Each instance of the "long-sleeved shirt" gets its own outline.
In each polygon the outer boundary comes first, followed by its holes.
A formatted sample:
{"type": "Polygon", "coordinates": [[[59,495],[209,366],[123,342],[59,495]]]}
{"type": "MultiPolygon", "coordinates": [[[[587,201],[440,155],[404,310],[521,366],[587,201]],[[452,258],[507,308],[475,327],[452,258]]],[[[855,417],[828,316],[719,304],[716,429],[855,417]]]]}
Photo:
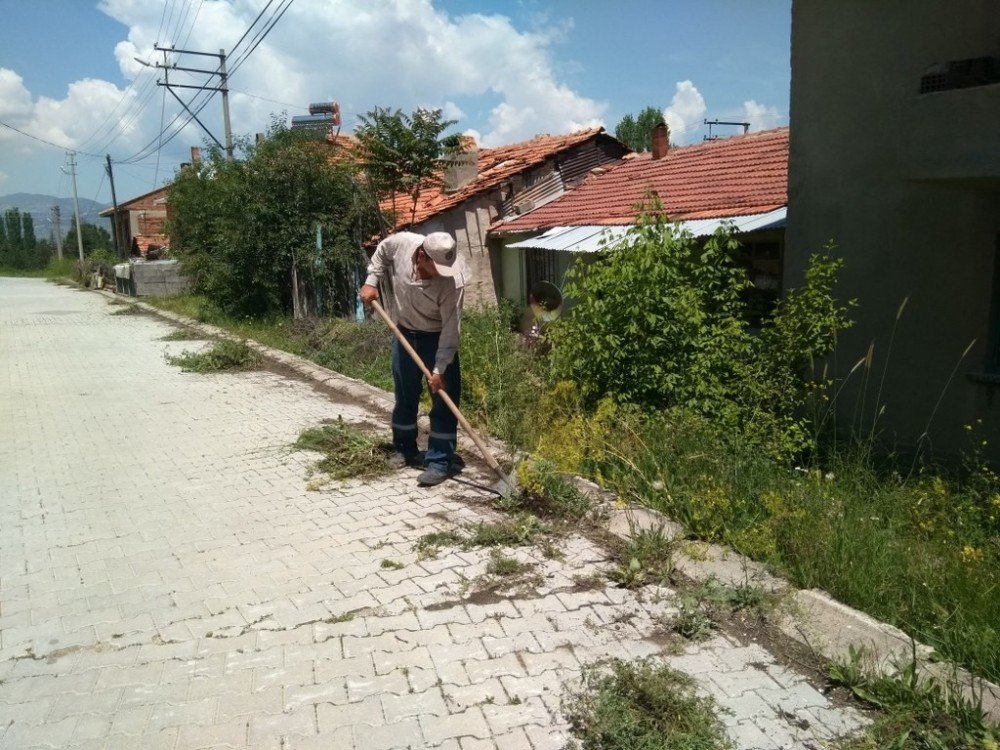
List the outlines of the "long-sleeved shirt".
{"type": "Polygon", "coordinates": [[[368,267],[368,274],[365,283],[374,287],[389,272],[397,305],[397,324],[414,331],[440,332],[434,371],[442,374],[453,361],[459,346],[460,321],[465,285],[468,273],[461,258],[456,259],[456,263],[463,263],[463,272],[455,277],[436,276],[428,279],[418,279],[414,258],[424,239],[423,235],[410,232],[397,232],[379,243],[368,267]]]}

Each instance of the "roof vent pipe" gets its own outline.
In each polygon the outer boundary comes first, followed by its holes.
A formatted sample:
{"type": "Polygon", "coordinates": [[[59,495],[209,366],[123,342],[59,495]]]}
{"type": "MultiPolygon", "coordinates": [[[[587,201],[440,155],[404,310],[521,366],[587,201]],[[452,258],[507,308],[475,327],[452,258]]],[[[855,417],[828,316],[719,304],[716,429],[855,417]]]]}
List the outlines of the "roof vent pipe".
{"type": "Polygon", "coordinates": [[[653,128],[652,133],[651,146],[652,160],[662,159],[667,153],[669,148],[669,129],[667,125],[661,122],[653,128]]]}

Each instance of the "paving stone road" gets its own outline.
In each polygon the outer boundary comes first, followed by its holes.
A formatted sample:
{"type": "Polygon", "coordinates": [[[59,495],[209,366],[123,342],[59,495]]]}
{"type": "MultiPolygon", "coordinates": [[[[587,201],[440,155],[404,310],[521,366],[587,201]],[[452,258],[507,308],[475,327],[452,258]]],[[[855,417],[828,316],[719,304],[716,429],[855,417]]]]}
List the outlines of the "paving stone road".
{"type": "Polygon", "coordinates": [[[336,417],[385,429],[386,417],[334,399],[303,382],[270,372],[212,375],[184,374],[163,357],[200,344],[160,340],[173,327],[148,315],[119,315],[104,297],[36,280],[0,278],[0,748],[420,748],[562,748],[570,735],[559,705],[584,665],[606,657],[637,658],[654,655],[687,672],[727,710],[721,717],[739,749],[816,748],[864,723],[854,708],[838,706],[761,646],[723,635],[667,653],[656,620],[677,611],[673,591],[581,587],[579,581],[609,566],[607,551],[580,535],[561,541],[562,560],[548,559],[533,546],[508,552],[536,568],[537,584],[510,595],[479,596],[489,552],[443,548],[437,557],[421,559],[413,545],[425,534],[492,517],[487,494],[451,481],[433,489],[415,488],[416,470],[407,469],[381,481],[341,483],[316,492],[307,488],[306,474],[316,455],[288,449],[302,429],[336,417]]]}

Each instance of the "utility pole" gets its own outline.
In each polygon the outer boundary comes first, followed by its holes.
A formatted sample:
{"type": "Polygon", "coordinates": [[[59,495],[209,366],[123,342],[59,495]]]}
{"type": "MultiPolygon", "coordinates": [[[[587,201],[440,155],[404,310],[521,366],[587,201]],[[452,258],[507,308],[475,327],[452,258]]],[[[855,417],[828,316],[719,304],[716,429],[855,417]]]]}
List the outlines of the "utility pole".
{"type": "Polygon", "coordinates": [[[182,67],[176,64],[158,63],[152,65],[138,58],[134,58],[143,65],[164,70],[164,81],[157,81],[157,86],[164,86],[192,118],[220,148],[225,150],[228,160],[233,160],[233,150],[228,99],[228,76],[226,70],[226,55],[224,49],[220,49],[219,54],[177,49],[173,47],[162,47],[156,44],[154,50],[164,52],[164,57],[168,51],[177,54],[199,55],[218,58],[220,63],[215,70],[210,70],[182,67]],[[204,91],[217,91],[222,93],[225,145],[199,120],[195,112],[174,92],[173,88],[183,88],[204,91]],[[220,77],[219,86],[202,85],[198,86],[170,82],[168,76],[169,70],[197,73],[220,77]]]}
{"type": "Polygon", "coordinates": [[[109,180],[111,189],[113,204],[113,218],[112,223],[114,250],[121,261],[125,258],[119,244],[118,207],[115,188],[110,154],[106,154],[106,170],[109,180]]]}
{"type": "Polygon", "coordinates": [[[228,78],[226,68],[226,56],[224,48],[219,50],[220,66],[220,86],[222,97],[224,124],[225,147],[227,155],[227,159],[231,161],[233,158],[233,149],[228,96],[228,78]]]}
{"type": "Polygon", "coordinates": [[[57,251],[57,258],[61,261],[63,258],[63,253],[60,216],[60,208],[58,205],[54,205],[51,210],[54,238],[57,251]]]}
{"type": "Polygon", "coordinates": [[[69,161],[70,172],[72,179],[74,207],[78,249],[79,255],[79,261],[83,263],[84,257],[78,200],[76,177],[76,173],[75,152],[69,151],[67,154],[69,161]]]}

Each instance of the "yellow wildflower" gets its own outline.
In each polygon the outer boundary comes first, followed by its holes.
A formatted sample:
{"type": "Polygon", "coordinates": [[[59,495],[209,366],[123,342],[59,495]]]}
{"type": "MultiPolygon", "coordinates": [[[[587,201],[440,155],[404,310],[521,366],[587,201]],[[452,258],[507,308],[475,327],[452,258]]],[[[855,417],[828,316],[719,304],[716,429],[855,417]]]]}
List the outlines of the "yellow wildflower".
{"type": "Polygon", "coordinates": [[[961,551],[960,556],[963,562],[967,563],[980,562],[983,557],[983,551],[970,545],[965,545],[961,551]]]}

